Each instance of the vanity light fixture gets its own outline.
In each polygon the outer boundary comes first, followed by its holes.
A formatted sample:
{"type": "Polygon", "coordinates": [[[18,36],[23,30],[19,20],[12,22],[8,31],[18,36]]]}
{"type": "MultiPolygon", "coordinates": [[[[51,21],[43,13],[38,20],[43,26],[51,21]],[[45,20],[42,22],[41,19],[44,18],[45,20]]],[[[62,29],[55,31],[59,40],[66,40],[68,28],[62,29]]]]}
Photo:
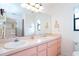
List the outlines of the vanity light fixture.
{"type": "Polygon", "coordinates": [[[24,3],[20,5],[23,6],[21,7],[27,8],[27,9],[32,11],[35,12],[41,12],[43,8],[42,4],[40,3],[24,3]]]}

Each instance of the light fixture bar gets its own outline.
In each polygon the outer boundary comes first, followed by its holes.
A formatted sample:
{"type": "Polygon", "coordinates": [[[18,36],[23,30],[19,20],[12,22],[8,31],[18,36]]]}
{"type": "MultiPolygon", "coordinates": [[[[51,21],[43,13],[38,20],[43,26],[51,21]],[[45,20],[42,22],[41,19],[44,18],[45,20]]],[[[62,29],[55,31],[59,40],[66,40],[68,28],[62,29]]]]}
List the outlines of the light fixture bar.
{"type": "Polygon", "coordinates": [[[39,12],[40,9],[43,9],[40,7],[43,7],[41,3],[26,3],[25,2],[24,7],[30,10],[34,11],[39,12]],[[25,7],[25,6],[26,6],[27,7],[25,7]]]}

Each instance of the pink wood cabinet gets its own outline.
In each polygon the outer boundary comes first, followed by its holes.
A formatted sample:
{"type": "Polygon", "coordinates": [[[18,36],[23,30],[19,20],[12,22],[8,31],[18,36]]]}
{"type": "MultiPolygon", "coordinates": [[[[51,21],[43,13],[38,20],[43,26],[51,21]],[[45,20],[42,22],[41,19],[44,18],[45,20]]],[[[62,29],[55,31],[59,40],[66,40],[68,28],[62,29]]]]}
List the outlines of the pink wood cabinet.
{"type": "Polygon", "coordinates": [[[59,39],[56,39],[52,41],[39,45],[35,47],[29,48],[31,49],[26,49],[22,51],[20,51],[10,55],[11,56],[55,56],[59,55],[61,51],[60,52],[61,48],[61,38],[57,38],[59,39]]]}
{"type": "Polygon", "coordinates": [[[58,50],[57,55],[59,55],[61,54],[61,38],[59,38],[57,44],[57,52],[58,50]]]}
{"type": "Polygon", "coordinates": [[[46,50],[38,52],[38,56],[46,56],[47,54],[46,50]]]}
{"type": "Polygon", "coordinates": [[[43,44],[39,46],[38,47],[38,56],[46,56],[47,54],[47,43],[43,44]]]}
{"type": "Polygon", "coordinates": [[[48,56],[56,56],[57,54],[57,40],[55,40],[53,41],[48,43],[48,56]]]}
{"type": "Polygon", "coordinates": [[[13,54],[10,55],[12,56],[36,56],[37,54],[37,47],[35,47],[33,48],[24,50],[13,54]]]}

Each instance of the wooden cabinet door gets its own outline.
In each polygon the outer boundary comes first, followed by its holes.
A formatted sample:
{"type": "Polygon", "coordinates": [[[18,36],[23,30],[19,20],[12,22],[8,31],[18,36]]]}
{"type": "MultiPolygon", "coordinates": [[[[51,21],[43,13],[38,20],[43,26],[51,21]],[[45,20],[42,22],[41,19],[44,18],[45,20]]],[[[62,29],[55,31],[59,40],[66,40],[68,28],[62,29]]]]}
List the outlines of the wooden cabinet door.
{"type": "Polygon", "coordinates": [[[12,54],[10,55],[13,56],[36,56],[37,54],[37,47],[33,47],[35,48],[32,48],[25,50],[12,54]]]}
{"type": "Polygon", "coordinates": [[[46,50],[45,50],[38,52],[38,56],[46,56],[47,54],[46,50]]]}
{"type": "Polygon", "coordinates": [[[58,43],[57,46],[58,44],[57,49],[58,50],[57,55],[60,55],[61,53],[61,39],[58,39],[58,43]]]}
{"type": "Polygon", "coordinates": [[[38,47],[38,56],[46,56],[47,54],[47,42],[46,44],[42,44],[39,46],[38,47]]]}
{"type": "Polygon", "coordinates": [[[56,56],[57,54],[57,40],[53,41],[48,43],[48,56],[56,56]]]}
{"type": "Polygon", "coordinates": [[[58,48],[61,48],[61,39],[58,39],[58,48]]]}

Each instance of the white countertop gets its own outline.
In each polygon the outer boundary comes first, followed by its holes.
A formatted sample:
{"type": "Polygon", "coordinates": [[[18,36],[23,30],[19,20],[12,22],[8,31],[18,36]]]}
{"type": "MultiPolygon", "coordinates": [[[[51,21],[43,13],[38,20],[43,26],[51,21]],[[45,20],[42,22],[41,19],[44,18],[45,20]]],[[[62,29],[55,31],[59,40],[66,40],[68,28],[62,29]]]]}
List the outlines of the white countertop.
{"type": "MultiPolygon", "coordinates": [[[[35,46],[38,46],[39,45],[51,41],[51,40],[54,40],[60,37],[60,35],[56,35],[56,36],[47,36],[47,37],[41,37],[36,39],[27,39],[25,40],[26,43],[25,43],[19,47],[13,49],[2,48],[2,47],[0,48],[0,54],[1,56],[6,56],[6,55],[9,55],[13,53],[23,50],[25,49],[31,48],[35,46]],[[28,43],[28,44],[27,44],[28,43]]],[[[26,37],[23,37],[26,38],[26,37]]]]}

